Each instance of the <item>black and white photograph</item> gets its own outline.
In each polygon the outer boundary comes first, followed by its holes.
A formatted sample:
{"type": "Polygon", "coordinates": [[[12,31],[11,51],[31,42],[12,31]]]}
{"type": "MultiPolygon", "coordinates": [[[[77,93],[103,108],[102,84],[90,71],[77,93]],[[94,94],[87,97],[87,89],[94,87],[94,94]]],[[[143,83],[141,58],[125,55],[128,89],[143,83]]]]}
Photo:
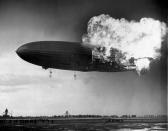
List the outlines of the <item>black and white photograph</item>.
{"type": "Polygon", "coordinates": [[[168,131],[168,122],[167,75],[168,15],[168,7],[165,1],[159,0],[0,0],[0,131],[168,131]]]}

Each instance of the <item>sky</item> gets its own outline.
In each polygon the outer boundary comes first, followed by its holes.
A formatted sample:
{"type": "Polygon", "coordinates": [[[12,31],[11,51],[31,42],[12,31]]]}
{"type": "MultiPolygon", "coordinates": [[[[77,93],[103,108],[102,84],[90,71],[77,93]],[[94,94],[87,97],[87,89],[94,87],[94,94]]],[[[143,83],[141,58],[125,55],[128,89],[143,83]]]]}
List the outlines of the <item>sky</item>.
{"type": "Polygon", "coordinates": [[[84,114],[115,115],[132,114],[140,115],[153,114],[167,114],[167,40],[163,42],[161,59],[155,61],[151,64],[150,69],[146,74],[140,76],[135,72],[112,72],[108,73],[98,72],[77,72],[77,79],[73,80],[74,72],[54,69],[53,71],[52,78],[49,78],[49,71],[44,70],[40,67],[26,62],[19,58],[15,52],[18,47],[28,42],[47,40],[81,42],[82,40],[82,35],[86,33],[87,29],[87,23],[91,17],[103,14],[108,14],[112,17],[117,19],[124,18],[128,20],[133,20],[137,21],[144,17],[150,17],[162,21],[166,23],[167,17],[167,11],[166,4],[157,0],[77,0],[23,0],[0,0],[0,85],[0,116],[7,107],[10,113],[17,116],[21,115],[25,116],[30,115],[34,116],[45,115],[63,115],[67,109],[70,114],[84,114]]]}

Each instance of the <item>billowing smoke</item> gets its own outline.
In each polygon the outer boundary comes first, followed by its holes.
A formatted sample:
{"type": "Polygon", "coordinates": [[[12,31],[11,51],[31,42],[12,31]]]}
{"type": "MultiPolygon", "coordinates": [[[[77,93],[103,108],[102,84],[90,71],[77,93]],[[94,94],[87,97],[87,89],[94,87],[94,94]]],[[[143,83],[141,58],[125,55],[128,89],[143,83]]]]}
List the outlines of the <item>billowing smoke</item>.
{"type": "Polygon", "coordinates": [[[82,41],[84,45],[90,46],[91,47],[93,52],[93,56],[97,57],[98,58],[103,62],[110,62],[115,61],[117,64],[122,65],[126,67],[133,65],[134,65],[138,73],[139,73],[144,69],[149,69],[150,62],[160,57],[160,55],[161,43],[164,38],[166,34],[166,24],[157,20],[155,20],[151,18],[142,18],[139,22],[133,21],[128,21],[124,18],[120,19],[115,19],[107,15],[101,14],[103,15],[96,16],[91,18],[88,23],[87,34],[83,35],[82,41]],[[115,55],[115,60],[114,58],[115,55]]]}

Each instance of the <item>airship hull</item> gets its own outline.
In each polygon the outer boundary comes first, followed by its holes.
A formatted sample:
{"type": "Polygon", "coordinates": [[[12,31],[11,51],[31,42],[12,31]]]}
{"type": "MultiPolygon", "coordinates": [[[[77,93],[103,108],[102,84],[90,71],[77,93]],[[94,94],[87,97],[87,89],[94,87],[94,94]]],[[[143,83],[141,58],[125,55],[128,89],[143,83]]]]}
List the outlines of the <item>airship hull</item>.
{"type": "Polygon", "coordinates": [[[52,41],[37,41],[39,42],[34,42],[28,43],[18,48],[17,53],[22,59],[30,63],[41,66],[45,69],[50,68],[61,69],[66,70],[85,71],[95,71],[108,72],[127,71],[131,69],[127,69],[124,67],[115,63],[116,62],[110,63],[102,63],[98,61],[100,60],[94,60],[93,62],[92,55],[92,49],[79,43],[72,42],[52,41]]]}

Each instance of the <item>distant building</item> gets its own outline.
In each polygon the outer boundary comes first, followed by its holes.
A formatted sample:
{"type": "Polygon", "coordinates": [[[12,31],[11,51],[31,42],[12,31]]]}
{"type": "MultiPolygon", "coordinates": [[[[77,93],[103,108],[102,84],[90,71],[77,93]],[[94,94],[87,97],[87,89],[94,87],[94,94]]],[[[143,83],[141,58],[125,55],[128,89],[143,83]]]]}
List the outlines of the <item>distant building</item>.
{"type": "Polygon", "coordinates": [[[68,111],[68,109],[65,113],[65,117],[69,117],[70,115],[68,111]]]}
{"type": "Polygon", "coordinates": [[[118,118],[118,116],[116,115],[111,115],[112,118],[118,118]]]}
{"type": "Polygon", "coordinates": [[[131,115],[132,118],[135,118],[137,116],[135,115],[131,115]]]}
{"type": "Polygon", "coordinates": [[[8,114],[8,109],[6,108],[4,113],[3,116],[4,117],[10,117],[8,114]]]}
{"type": "Polygon", "coordinates": [[[128,118],[130,116],[126,115],[122,115],[121,118],[128,118]]]}

